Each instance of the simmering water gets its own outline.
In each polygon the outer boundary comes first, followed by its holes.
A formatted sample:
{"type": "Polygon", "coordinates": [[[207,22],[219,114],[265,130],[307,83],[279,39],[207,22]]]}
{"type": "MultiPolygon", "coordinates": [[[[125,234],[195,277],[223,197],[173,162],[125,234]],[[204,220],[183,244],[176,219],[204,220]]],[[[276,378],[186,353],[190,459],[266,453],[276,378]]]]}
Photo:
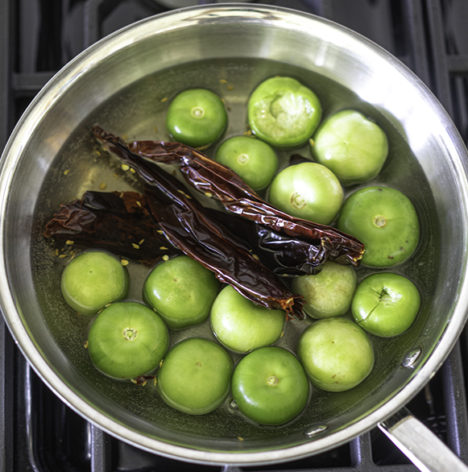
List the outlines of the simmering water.
{"type": "MultiPolygon", "coordinates": [[[[414,340],[424,329],[428,317],[432,290],[438,265],[437,247],[439,238],[432,228],[436,228],[435,210],[427,182],[403,135],[376,109],[360,100],[353,92],[315,73],[272,61],[239,59],[233,60],[202,61],[172,68],[144,78],[119,93],[92,113],[72,135],[57,156],[44,183],[36,208],[32,255],[36,288],[46,321],[57,343],[70,362],[70,368],[84,375],[92,388],[102,392],[108,403],[132,414],[136,414],[158,434],[158,425],[169,428],[177,440],[177,433],[190,431],[194,438],[203,437],[222,443],[237,438],[239,448],[249,440],[249,447],[269,436],[272,447],[280,443],[287,433],[296,442],[304,440],[304,432],[315,424],[334,426],[334,419],[350,410],[367,398],[385,382],[394,380],[396,386],[404,374],[399,367],[405,354],[414,347],[414,340]],[[408,332],[397,338],[385,340],[372,337],[376,355],[376,366],[368,379],[352,391],[341,393],[326,393],[313,388],[307,410],[297,419],[285,426],[272,428],[258,427],[245,420],[231,404],[231,397],[216,412],[200,417],[185,415],[169,408],[160,399],[154,385],[137,386],[129,382],[114,381],[97,372],[89,361],[85,346],[90,318],[74,313],[64,302],[60,293],[60,276],[69,256],[61,257],[41,236],[43,225],[62,202],[67,202],[79,197],[87,190],[119,190],[138,189],[139,185],[132,174],[121,169],[118,160],[101,153],[90,132],[91,125],[96,124],[127,139],[169,139],[165,127],[165,114],[171,99],[181,90],[194,87],[209,88],[223,98],[228,112],[229,125],[223,139],[247,132],[247,101],[250,93],[262,80],[275,75],[287,75],[296,78],[316,92],[321,101],[325,117],[343,108],[354,108],[373,118],[386,132],[390,143],[389,157],[380,175],[365,185],[380,184],[396,187],[410,197],[417,209],[421,225],[421,240],[415,255],[407,263],[390,270],[410,277],[421,290],[422,306],[417,320],[408,332]]],[[[150,269],[130,262],[130,299],[142,301],[142,284],[150,269]]],[[[278,344],[295,352],[299,335],[312,321],[289,321],[285,327],[285,334],[278,344]]],[[[198,336],[214,339],[206,322],[193,328],[172,333],[172,345],[185,337],[198,336]]],[[[298,149],[278,151],[282,168],[288,165],[290,154],[297,153],[312,159],[308,145],[298,149]]],[[[358,271],[359,280],[373,271],[361,267],[358,271]]],[[[212,157],[218,143],[204,151],[212,157]]]]}

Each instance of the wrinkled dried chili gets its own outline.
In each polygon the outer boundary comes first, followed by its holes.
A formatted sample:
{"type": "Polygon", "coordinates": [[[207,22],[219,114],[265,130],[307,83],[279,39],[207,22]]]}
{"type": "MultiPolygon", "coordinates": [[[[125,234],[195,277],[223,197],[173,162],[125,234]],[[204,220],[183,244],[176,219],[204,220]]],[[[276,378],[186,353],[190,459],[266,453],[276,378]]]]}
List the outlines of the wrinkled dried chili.
{"type": "MultiPolygon", "coordinates": [[[[316,247],[315,251],[309,250],[307,255],[309,267],[319,267],[327,258],[342,263],[348,263],[356,266],[362,258],[364,251],[364,245],[356,239],[331,227],[315,223],[291,216],[276,209],[263,200],[251,189],[232,171],[226,167],[208,158],[198,151],[183,144],[157,141],[134,141],[128,145],[129,151],[142,157],[156,162],[177,165],[188,183],[206,195],[215,197],[224,207],[228,211],[246,218],[272,230],[276,233],[301,239],[316,247]]],[[[96,137],[110,144],[121,143],[120,138],[94,126],[93,131],[96,137]]]]}
{"type": "MultiPolygon", "coordinates": [[[[64,243],[70,239],[78,247],[103,249],[152,267],[164,255],[179,253],[162,234],[161,230],[154,226],[154,220],[150,215],[144,195],[136,192],[106,192],[86,191],[82,198],[60,206],[60,208],[45,225],[44,237],[55,239],[56,243],[64,243]]],[[[247,249],[253,248],[264,264],[278,275],[299,275],[312,272],[313,267],[309,267],[308,256],[310,245],[299,240],[277,234],[266,228],[244,219],[234,218],[227,213],[212,209],[204,209],[219,225],[224,225],[223,234],[231,232],[237,244],[247,249]]]]}
{"type": "Polygon", "coordinates": [[[141,179],[146,183],[145,197],[149,210],[170,243],[212,271],[221,282],[230,284],[245,297],[267,308],[281,309],[294,316],[303,318],[301,297],[293,294],[258,258],[236,242],[235,238],[230,236],[225,227],[218,224],[198,202],[185,193],[183,186],[175,178],[158,167],[155,163],[145,160],[134,154],[119,140],[109,143],[109,149],[126,162],[132,165],[141,179]]]}
{"type": "Polygon", "coordinates": [[[208,210],[215,220],[227,227],[230,231],[238,237],[240,244],[245,244],[254,249],[261,259],[272,271],[280,276],[293,276],[318,273],[321,263],[326,262],[327,254],[323,247],[315,245],[309,242],[273,231],[265,226],[259,225],[249,220],[224,212],[210,209],[208,210]]]}
{"type": "Polygon", "coordinates": [[[148,211],[144,195],[134,192],[106,192],[86,191],[82,198],[60,206],[60,208],[46,224],[43,235],[47,238],[53,238],[58,242],[73,241],[74,245],[81,247],[105,249],[116,254],[142,263],[151,266],[160,260],[163,255],[171,255],[179,253],[159,231],[148,211]]]}

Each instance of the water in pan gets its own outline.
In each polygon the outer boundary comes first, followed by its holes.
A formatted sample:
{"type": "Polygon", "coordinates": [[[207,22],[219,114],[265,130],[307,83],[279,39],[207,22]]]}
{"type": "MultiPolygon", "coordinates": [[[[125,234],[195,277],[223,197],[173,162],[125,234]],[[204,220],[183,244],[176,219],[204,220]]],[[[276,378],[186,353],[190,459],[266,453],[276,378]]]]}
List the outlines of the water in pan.
{"type": "MultiPolygon", "coordinates": [[[[373,404],[369,398],[386,383],[386,388],[396,387],[409,375],[400,365],[404,355],[414,347],[414,341],[426,327],[438,260],[435,249],[438,245],[437,223],[431,195],[422,171],[412,154],[403,135],[375,109],[360,100],[355,94],[333,82],[309,71],[270,61],[241,60],[197,62],[161,72],[143,79],[124,90],[93,112],[69,139],[55,160],[44,183],[37,205],[32,255],[36,288],[45,320],[60,348],[78,374],[84,377],[87,389],[91,389],[100,400],[99,405],[121,419],[133,421],[149,434],[163,435],[173,441],[185,441],[206,446],[205,439],[213,446],[227,449],[265,447],[264,439],[269,438],[268,448],[283,445],[288,434],[288,444],[306,441],[304,433],[313,425],[327,425],[329,431],[342,426],[359,414],[365,412],[363,399],[367,399],[367,410],[373,404]],[[294,76],[312,88],[320,98],[326,116],[340,109],[351,107],[361,110],[375,120],[385,129],[390,141],[390,155],[382,172],[373,183],[381,183],[399,188],[415,202],[423,230],[420,245],[411,261],[393,270],[407,275],[417,284],[423,296],[423,302],[419,317],[411,329],[401,337],[388,340],[373,338],[376,355],[376,366],[371,376],[361,385],[347,393],[334,394],[313,390],[307,410],[291,424],[278,428],[261,428],[245,420],[230,404],[230,398],[214,413],[200,417],[184,415],[164,405],[151,382],[144,387],[112,380],[98,373],[90,363],[84,346],[90,319],[75,313],[66,306],[60,295],[60,274],[68,259],[57,254],[41,237],[41,228],[59,204],[80,197],[85,190],[123,190],[139,187],[133,175],[122,170],[116,160],[100,152],[90,133],[91,124],[98,123],[105,128],[128,139],[168,139],[164,123],[168,103],[180,90],[197,86],[209,88],[224,98],[229,117],[229,124],[225,137],[241,134],[247,130],[246,105],[249,94],[263,79],[276,74],[294,76]]],[[[129,298],[141,300],[142,283],[150,269],[133,263],[129,267],[131,281],[129,298]]],[[[287,323],[285,335],[278,344],[295,351],[298,336],[311,321],[287,323]]],[[[190,336],[213,337],[207,322],[191,329],[172,333],[172,344],[190,336]]],[[[287,165],[291,151],[280,151],[279,156],[283,167],[287,165]]],[[[306,146],[294,151],[310,158],[310,152],[306,146]]],[[[371,271],[362,268],[357,272],[360,280],[371,271]]],[[[211,156],[215,147],[205,151],[211,156]]]]}

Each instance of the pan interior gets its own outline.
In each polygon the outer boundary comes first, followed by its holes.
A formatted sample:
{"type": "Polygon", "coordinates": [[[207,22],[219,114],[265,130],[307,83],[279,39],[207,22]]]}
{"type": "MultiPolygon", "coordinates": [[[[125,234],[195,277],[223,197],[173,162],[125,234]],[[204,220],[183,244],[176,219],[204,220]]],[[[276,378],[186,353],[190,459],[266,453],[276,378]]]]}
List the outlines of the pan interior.
{"type": "MultiPolygon", "coordinates": [[[[116,417],[129,416],[139,420],[148,434],[161,434],[160,427],[173,439],[182,437],[215,447],[242,448],[263,448],[267,439],[270,448],[284,445],[286,436],[291,443],[306,440],[305,433],[312,424],[328,425],[331,430],[342,427],[359,412],[364,413],[362,405],[365,398],[366,409],[374,407],[385,397],[375,394],[392,378],[402,379],[408,375],[400,365],[405,354],[421,341],[422,334],[427,327],[439,262],[435,248],[438,243],[436,212],[425,176],[400,132],[374,108],[342,86],[315,73],[273,61],[238,59],[199,61],[162,71],[147,77],[126,88],[102,105],[87,117],[61,149],[43,184],[36,207],[32,249],[33,273],[37,295],[45,321],[58,347],[79,377],[85,379],[84,391],[100,408],[108,410],[116,417]],[[313,390],[307,410],[292,424],[278,428],[261,428],[245,420],[230,404],[230,399],[215,413],[200,417],[184,415],[169,408],[162,402],[154,385],[138,387],[131,383],[113,381],[98,373],[91,365],[84,347],[89,318],[78,315],[65,305],[60,293],[60,273],[74,251],[54,253],[41,236],[40,230],[58,205],[78,197],[86,190],[123,190],[138,187],[129,173],[121,170],[118,161],[101,153],[90,133],[91,125],[96,123],[129,139],[168,139],[164,121],[168,103],[179,91],[192,87],[206,87],[223,97],[229,114],[229,126],[225,138],[247,132],[246,105],[250,93],[261,80],[276,74],[296,77],[316,91],[327,115],[344,108],[358,109],[383,126],[391,143],[388,162],[380,176],[374,182],[396,187],[410,196],[417,207],[424,228],[420,245],[415,258],[395,270],[414,279],[422,294],[423,305],[417,321],[407,333],[395,339],[383,340],[373,337],[377,359],[373,374],[360,386],[348,393],[334,394],[313,390]]],[[[131,285],[129,298],[141,301],[142,285],[149,269],[132,262],[129,266],[131,285]]],[[[295,352],[298,336],[311,322],[288,322],[284,338],[279,343],[295,352]]],[[[196,335],[213,338],[208,323],[172,334],[172,344],[184,338],[196,335]]],[[[293,150],[279,152],[282,167],[286,166],[293,150]]],[[[310,151],[305,147],[293,151],[310,157],[310,151]]],[[[361,267],[358,273],[360,279],[372,271],[361,267]]],[[[215,145],[204,152],[213,156],[215,145]]]]}

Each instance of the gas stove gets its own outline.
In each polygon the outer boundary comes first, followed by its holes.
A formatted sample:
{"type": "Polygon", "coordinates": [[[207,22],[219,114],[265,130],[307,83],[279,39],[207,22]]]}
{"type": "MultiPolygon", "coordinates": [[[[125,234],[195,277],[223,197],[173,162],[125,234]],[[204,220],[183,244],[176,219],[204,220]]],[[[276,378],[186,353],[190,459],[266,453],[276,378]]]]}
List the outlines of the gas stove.
{"type": "MultiPolygon", "coordinates": [[[[182,462],[144,452],[106,434],[77,415],[51,393],[31,369],[14,344],[4,324],[0,322],[0,442],[3,446],[0,453],[0,471],[89,471],[96,472],[125,471],[213,471],[220,470],[233,472],[275,470],[284,472],[293,470],[336,471],[414,471],[414,467],[377,428],[342,446],[322,454],[283,464],[257,467],[205,466],[182,462]]],[[[210,1],[172,0],[0,0],[0,149],[4,145],[16,122],[33,97],[54,73],[86,47],[115,30],[146,17],[181,7],[218,2],[210,1]]],[[[384,47],[411,68],[432,90],[452,117],[466,142],[468,138],[468,3],[464,0],[280,0],[261,3],[291,8],[325,17],[355,30],[384,47]]],[[[468,424],[464,364],[468,362],[468,334],[466,330],[441,369],[421,393],[407,405],[414,415],[432,429],[463,461],[468,462],[468,424]]]]}

